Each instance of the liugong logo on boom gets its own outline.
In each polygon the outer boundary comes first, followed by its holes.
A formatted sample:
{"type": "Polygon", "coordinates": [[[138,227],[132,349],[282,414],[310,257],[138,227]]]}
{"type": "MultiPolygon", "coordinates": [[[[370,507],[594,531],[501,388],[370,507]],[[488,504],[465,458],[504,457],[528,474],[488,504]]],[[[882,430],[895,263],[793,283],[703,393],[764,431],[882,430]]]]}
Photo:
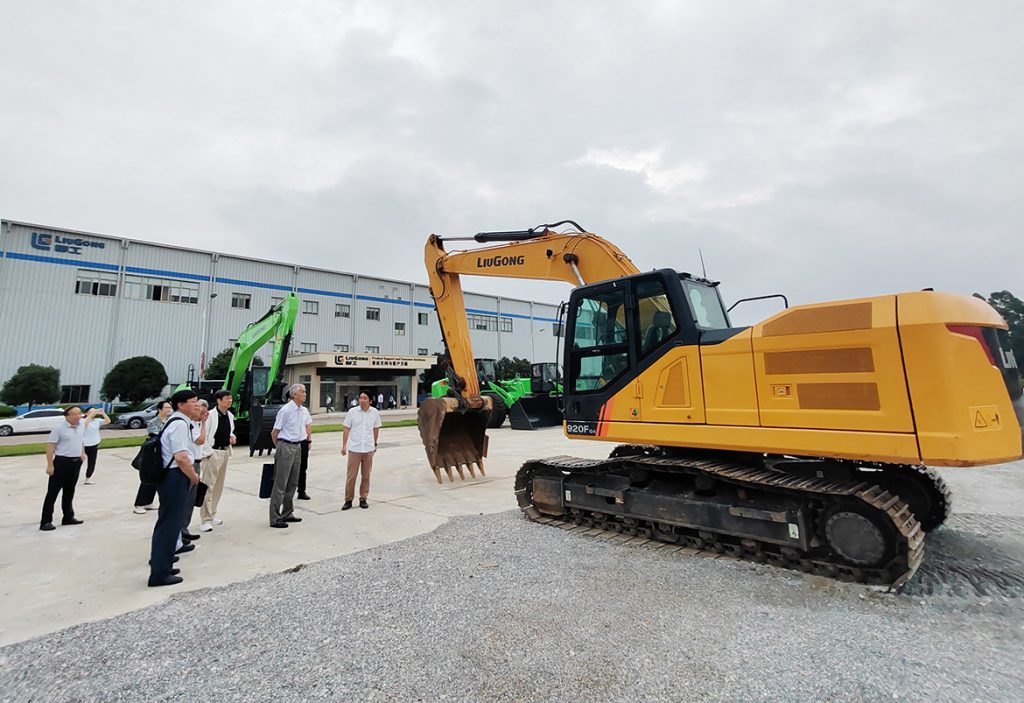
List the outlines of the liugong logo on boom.
{"type": "Polygon", "coordinates": [[[525,264],[525,255],[519,255],[517,256],[504,256],[482,257],[477,257],[477,264],[478,268],[514,266],[525,264]]]}

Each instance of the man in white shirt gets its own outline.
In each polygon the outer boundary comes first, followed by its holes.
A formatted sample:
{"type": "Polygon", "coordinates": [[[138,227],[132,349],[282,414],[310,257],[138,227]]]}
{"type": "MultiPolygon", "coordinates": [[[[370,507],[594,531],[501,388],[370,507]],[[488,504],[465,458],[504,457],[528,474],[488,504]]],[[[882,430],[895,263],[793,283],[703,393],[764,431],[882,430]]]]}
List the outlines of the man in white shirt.
{"type": "Polygon", "coordinates": [[[173,568],[174,553],[191,487],[196,486],[200,480],[192,459],[200,452],[194,443],[193,424],[201,415],[197,394],[189,389],[175,392],[170,401],[175,411],[167,420],[160,438],[163,465],[167,470],[157,489],[160,500],[158,518],[154,527],[151,549],[149,586],[153,587],[181,583],[183,579],[177,575],[178,570],[173,568]]]}
{"type": "Polygon", "coordinates": [[[89,417],[83,420],[84,430],[84,449],[87,459],[87,466],[85,484],[93,484],[92,477],[95,471],[100,441],[100,429],[102,425],[112,423],[108,415],[101,409],[95,408],[90,410],[89,417]]]}
{"type": "Polygon", "coordinates": [[[343,422],[343,442],[341,450],[341,456],[348,455],[344,510],[350,509],[355,495],[355,485],[357,476],[361,475],[359,489],[360,497],[359,506],[364,509],[368,508],[367,502],[373,458],[377,447],[381,422],[378,410],[370,405],[370,398],[367,392],[361,392],[359,396],[359,406],[349,410],[343,422]]]}
{"type": "Polygon", "coordinates": [[[289,401],[278,411],[271,435],[275,448],[275,477],[269,512],[270,526],[276,528],[287,528],[289,524],[301,522],[302,518],[294,516],[293,499],[298,483],[301,465],[301,443],[308,440],[311,445],[311,437],[307,431],[308,426],[306,420],[308,416],[303,405],[306,398],[306,390],[304,384],[294,384],[289,390],[289,401]]]}
{"type": "MultiPolygon", "coordinates": [[[[82,464],[85,457],[84,448],[84,426],[81,408],[74,406],[64,410],[65,421],[51,431],[47,439],[46,450],[48,485],[41,516],[40,531],[51,531],[55,529],[52,523],[54,507],[57,495],[62,492],[62,525],[77,525],[84,521],[74,518],[73,499],[82,464]]],[[[92,418],[94,411],[90,410],[87,418],[92,418]]]]}

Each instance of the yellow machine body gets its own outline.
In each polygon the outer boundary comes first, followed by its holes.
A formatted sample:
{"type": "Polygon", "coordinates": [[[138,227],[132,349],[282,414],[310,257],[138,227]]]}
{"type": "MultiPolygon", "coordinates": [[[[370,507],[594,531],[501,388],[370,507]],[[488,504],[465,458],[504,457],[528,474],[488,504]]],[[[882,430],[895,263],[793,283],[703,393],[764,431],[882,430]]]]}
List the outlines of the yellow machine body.
{"type": "MultiPolygon", "coordinates": [[[[1010,461],[1021,457],[1021,430],[1002,377],[982,339],[970,331],[982,328],[1006,329],[1006,323],[983,300],[956,294],[923,291],[792,307],[718,344],[673,347],[603,405],[596,433],[585,438],[618,442],[803,456],[845,458],[858,461],[947,466],[974,466],[1010,461]]],[[[572,433],[572,423],[565,424],[567,437],[583,437],[572,433]]]]}

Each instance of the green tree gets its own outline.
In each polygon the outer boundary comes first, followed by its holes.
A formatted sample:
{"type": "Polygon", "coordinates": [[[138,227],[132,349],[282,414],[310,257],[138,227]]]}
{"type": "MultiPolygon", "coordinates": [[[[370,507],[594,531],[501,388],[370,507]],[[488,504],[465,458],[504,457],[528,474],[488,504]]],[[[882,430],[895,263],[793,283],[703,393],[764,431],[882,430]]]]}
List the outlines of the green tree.
{"type": "Polygon", "coordinates": [[[1024,360],[1024,302],[1006,290],[992,293],[986,301],[995,308],[1008,324],[1009,340],[1016,360],[1021,364],[1024,360]]]}
{"type": "Polygon", "coordinates": [[[527,359],[516,357],[510,359],[507,357],[503,357],[496,361],[496,373],[499,380],[506,379],[510,379],[518,375],[524,377],[530,377],[531,371],[531,362],[527,359]]]}
{"type": "Polygon", "coordinates": [[[136,356],[118,362],[105,376],[100,391],[101,398],[109,402],[116,398],[135,403],[157,396],[169,382],[166,372],[160,361],[148,356],[136,356]]]}
{"type": "Polygon", "coordinates": [[[31,407],[35,403],[56,403],[61,398],[60,371],[53,367],[30,364],[19,368],[12,377],[5,382],[0,392],[0,398],[3,402],[13,406],[27,403],[31,407]]]}
{"type": "MultiPolygon", "coordinates": [[[[227,347],[212,358],[207,366],[205,374],[205,378],[210,379],[226,379],[231,359],[234,351],[234,347],[227,347]]],[[[252,364],[256,366],[264,366],[263,360],[258,355],[253,358],[252,364]]]]}

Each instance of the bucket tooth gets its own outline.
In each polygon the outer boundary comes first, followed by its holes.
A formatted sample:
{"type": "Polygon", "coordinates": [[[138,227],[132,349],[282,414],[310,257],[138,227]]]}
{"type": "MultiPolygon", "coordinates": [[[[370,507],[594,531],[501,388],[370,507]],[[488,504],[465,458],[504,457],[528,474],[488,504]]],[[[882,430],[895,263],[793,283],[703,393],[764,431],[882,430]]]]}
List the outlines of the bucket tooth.
{"type": "Polygon", "coordinates": [[[443,485],[443,480],[441,476],[440,469],[432,466],[432,470],[438,483],[443,485]]]}
{"type": "Polygon", "coordinates": [[[453,482],[454,478],[451,467],[445,466],[444,469],[447,475],[449,482],[453,482]]]}
{"type": "Polygon", "coordinates": [[[468,463],[466,467],[468,470],[472,478],[476,479],[476,474],[474,470],[474,466],[472,463],[468,463]]]}
{"type": "Polygon", "coordinates": [[[459,475],[460,479],[464,481],[465,480],[465,476],[462,465],[456,463],[455,468],[459,475]]]}

